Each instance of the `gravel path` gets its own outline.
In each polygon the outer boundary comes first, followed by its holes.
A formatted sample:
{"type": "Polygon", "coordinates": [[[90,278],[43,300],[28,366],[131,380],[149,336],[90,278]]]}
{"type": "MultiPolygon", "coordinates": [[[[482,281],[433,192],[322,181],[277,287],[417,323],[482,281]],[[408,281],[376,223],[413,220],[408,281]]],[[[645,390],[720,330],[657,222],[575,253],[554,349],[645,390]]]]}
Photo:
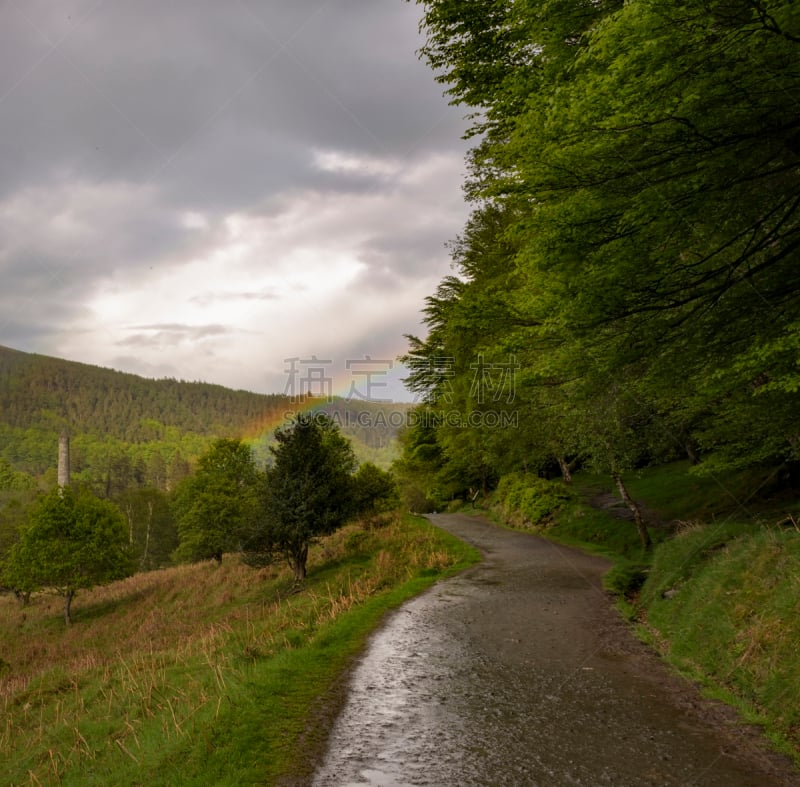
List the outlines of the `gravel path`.
{"type": "Polygon", "coordinates": [[[729,708],[702,700],[692,686],[670,674],[657,657],[632,637],[599,586],[606,561],[556,545],[534,536],[498,528],[475,516],[432,515],[433,523],[480,548],[486,557],[480,565],[437,586],[399,609],[374,636],[352,674],[347,701],[330,734],[328,752],[312,782],[319,787],[340,786],[463,785],[691,785],[737,787],[744,785],[800,785],[800,776],[785,759],[768,751],[755,731],[739,726],[729,708]]]}

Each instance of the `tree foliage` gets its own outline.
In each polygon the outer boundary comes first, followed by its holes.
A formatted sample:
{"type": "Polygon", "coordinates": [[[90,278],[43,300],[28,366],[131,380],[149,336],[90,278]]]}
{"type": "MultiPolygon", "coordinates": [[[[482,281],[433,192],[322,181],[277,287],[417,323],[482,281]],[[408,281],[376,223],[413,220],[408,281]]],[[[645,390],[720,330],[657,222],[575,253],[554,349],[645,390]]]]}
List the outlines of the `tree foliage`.
{"type": "Polygon", "coordinates": [[[273,448],[274,464],[267,470],[264,504],[260,520],[247,539],[245,546],[246,557],[252,562],[271,559],[273,555],[279,555],[288,560],[297,582],[305,578],[309,546],[319,537],[330,534],[343,525],[355,513],[353,477],[356,466],[355,457],[349,444],[332,421],[322,414],[297,415],[291,424],[275,433],[276,443],[273,448]]]}
{"type": "Polygon", "coordinates": [[[133,567],[124,520],[116,506],[87,493],[66,488],[54,491],[40,499],[31,512],[28,524],[22,529],[19,541],[11,549],[3,571],[4,584],[22,592],[52,588],[65,598],[64,614],[66,624],[71,622],[71,603],[77,591],[122,578],[132,573],[133,567]]]}
{"type": "Polygon", "coordinates": [[[164,493],[155,488],[127,489],[115,501],[125,518],[128,532],[130,547],[137,570],[142,571],[152,570],[171,564],[173,554],[179,545],[178,532],[169,497],[164,493]]]}
{"type": "Polygon", "coordinates": [[[800,459],[798,412],[800,330],[800,8],[787,0],[543,0],[531,4],[509,0],[421,0],[426,43],[422,51],[453,99],[473,111],[476,136],[467,188],[474,212],[452,251],[458,275],[446,278],[424,307],[428,338],[409,337],[409,383],[429,407],[469,414],[478,410],[471,371],[478,355],[497,364],[512,354],[519,364],[513,406],[519,430],[453,429],[446,423],[407,439],[401,470],[429,480],[426,493],[448,496],[473,486],[480,466],[490,478],[515,470],[568,470],[577,462],[591,463],[616,476],[644,463],[686,452],[699,472],[800,459]]]}
{"type": "Polygon", "coordinates": [[[396,509],[399,504],[399,498],[397,484],[392,474],[371,463],[363,463],[352,478],[352,503],[354,513],[369,525],[374,525],[381,521],[381,516],[396,509]]]}
{"type": "Polygon", "coordinates": [[[223,438],[215,441],[209,450],[200,459],[195,474],[187,478],[176,491],[173,504],[180,543],[176,553],[177,559],[191,561],[211,559],[221,562],[224,552],[238,551],[245,533],[251,528],[259,510],[259,493],[261,482],[250,448],[240,440],[223,438]]]}

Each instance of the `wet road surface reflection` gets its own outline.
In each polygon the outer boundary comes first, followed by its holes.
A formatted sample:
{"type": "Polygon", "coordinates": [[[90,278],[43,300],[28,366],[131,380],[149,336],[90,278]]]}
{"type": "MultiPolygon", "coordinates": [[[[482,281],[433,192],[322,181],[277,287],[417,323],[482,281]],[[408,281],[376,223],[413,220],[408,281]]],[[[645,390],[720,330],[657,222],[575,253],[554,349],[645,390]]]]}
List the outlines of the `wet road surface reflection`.
{"type": "Polygon", "coordinates": [[[793,783],[761,761],[738,753],[738,740],[697,712],[695,690],[675,690],[676,681],[654,656],[633,639],[600,589],[599,579],[607,565],[603,560],[562,548],[527,534],[510,532],[462,515],[431,516],[433,522],[483,549],[485,562],[457,577],[443,581],[390,616],[382,629],[375,634],[352,676],[347,702],[330,735],[328,754],[312,782],[319,787],[404,787],[408,785],[682,785],[735,787],[793,783]]]}

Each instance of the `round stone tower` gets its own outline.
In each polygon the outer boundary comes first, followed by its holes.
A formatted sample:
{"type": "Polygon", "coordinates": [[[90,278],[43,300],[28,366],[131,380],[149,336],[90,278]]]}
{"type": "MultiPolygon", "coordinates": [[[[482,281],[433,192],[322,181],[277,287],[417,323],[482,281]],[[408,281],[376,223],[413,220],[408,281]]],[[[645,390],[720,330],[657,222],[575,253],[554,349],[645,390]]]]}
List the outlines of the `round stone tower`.
{"type": "Polygon", "coordinates": [[[69,444],[69,435],[65,429],[61,434],[59,440],[58,463],[58,484],[59,488],[63,488],[69,486],[70,482],[70,467],[69,444]]]}

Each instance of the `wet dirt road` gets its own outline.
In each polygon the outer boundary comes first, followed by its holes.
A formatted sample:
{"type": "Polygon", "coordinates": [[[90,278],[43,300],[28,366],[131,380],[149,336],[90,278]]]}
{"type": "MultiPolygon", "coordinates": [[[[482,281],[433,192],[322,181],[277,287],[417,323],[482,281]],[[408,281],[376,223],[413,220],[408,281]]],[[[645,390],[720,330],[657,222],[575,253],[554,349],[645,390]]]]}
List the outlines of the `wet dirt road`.
{"type": "Polygon", "coordinates": [[[474,516],[438,515],[431,521],[483,550],[485,562],[459,576],[443,581],[390,616],[373,638],[351,676],[347,702],[332,731],[327,754],[312,783],[319,787],[429,785],[721,785],[800,785],[800,776],[783,758],[766,751],[757,736],[735,724],[727,708],[701,700],[693,687],[670,675],[658,659],[633,638],[599,586],[606,562],[526,534],[499,529],[474,516]]]}

